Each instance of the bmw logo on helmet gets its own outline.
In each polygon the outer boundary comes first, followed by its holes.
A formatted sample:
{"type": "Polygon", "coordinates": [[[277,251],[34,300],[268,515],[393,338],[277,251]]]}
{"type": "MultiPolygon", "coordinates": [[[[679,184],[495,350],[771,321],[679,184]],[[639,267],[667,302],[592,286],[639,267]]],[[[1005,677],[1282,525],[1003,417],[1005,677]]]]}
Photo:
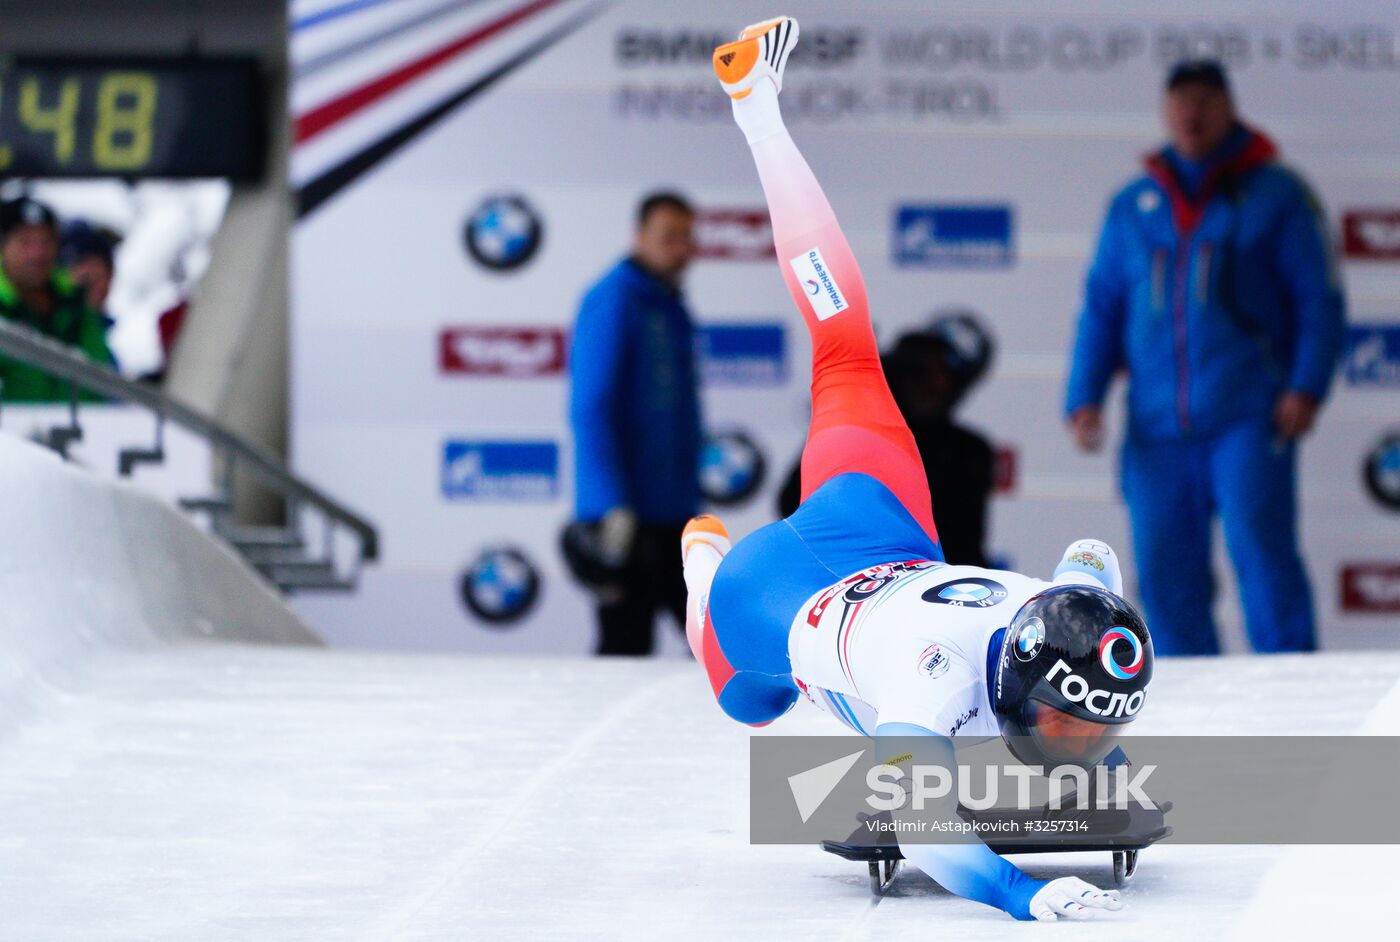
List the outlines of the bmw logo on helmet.
{"type": "Polygon", "coordinates": [[[517,268],[531,259],[537,251],[542,240],[543,228],[540,216],[523,197],[515,194],[489,196],[474,210],[465,223],[464,234],[465,245],[472,258],[485,267],[494,271],[505,271],[517,268]]]}
{"type": "Polygon", "coordinates": [[[1400,510],[1400,434],[1391,433],[1381,440],[1368,456],[1365,465],[1365,479],[1369,491],[1378,502],[1391,509],[1400,510]]]}
{"type": "Polygon", "coordinates": [[[717,505],[724,506],[741,503],[751,497],[762,485],[766,471],[766,462],[763,454],[749,435],[739,431],[728,431],[708,436],[701,451],[700,489],[705,499],[717,505]]]}
{"type": "Polygon", "coordinates": [[[1023,661],[1031,661],[1038,655],[1045,642],[1045,627],[1043,621],[1037,617],[1029,617],[1018,631],[1014,646],[1014,652],[1017,659],[1023,661]]]}
{"type": "Polygon", "coordinates": [[[461,576],[460,591],[462,601],[473,614],[492,627],[503,627],[521,619],[531,611],[539,597],[541,582],[538,570],[520,550],[510,547],[495,547],[483,551],[461,576]]]}

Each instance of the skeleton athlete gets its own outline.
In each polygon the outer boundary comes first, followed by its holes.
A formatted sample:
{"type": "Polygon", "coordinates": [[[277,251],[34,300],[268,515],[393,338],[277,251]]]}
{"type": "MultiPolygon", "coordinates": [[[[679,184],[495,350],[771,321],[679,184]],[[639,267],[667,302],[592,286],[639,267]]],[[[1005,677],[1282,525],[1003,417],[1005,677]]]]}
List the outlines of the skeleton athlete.
{"type": "MultiPolygon", "coordinates": [[[[944,563],[921,458],[883,377],[861,273],[824,193],[785,127],[778,103],[785,64],[799,37],[796,19],[782,17],[746,28],[738,41],[716,49],[713,64],[754,157],[771,216],[779,269],[812,337],[812,416],[801,468],[803,503],[792,516],[761,528],[732,547],[722,523],[710,515],[694,518],[681,540],[689,602],[686,634],[723,710],[737,721],[760,727],[783,715],[802,695],[859,734],[928,737],[930,750],[952,752],[951,736],[1003,736],[1022,762],[1045,765],[1113,763],[1114,743],[1141,710],[1152,671],[1152,648],[1146,625],[1122,595],[1118,557],[1098,540],[1071,543],[1049,582],[1006,571],[944,563]]],[[[976,840],[961,844],[901,843],[906,858],[951,892],[1000,908],[1016,918],[1051,921],[1122,908],[1119,897],[1074,877],[1037,881],[976,840]]]]}

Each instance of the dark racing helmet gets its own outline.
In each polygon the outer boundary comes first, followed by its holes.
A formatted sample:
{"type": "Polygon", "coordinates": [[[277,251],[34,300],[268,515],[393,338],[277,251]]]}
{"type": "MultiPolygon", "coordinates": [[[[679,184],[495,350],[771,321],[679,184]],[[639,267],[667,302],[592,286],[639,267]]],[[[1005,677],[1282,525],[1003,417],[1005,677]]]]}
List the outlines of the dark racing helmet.
{"type": "Polygon", "coordinates": [[[1142,710],[1153,667],[1153,646],[1144,620],[1128,602],[1105,588],[1062,584],[1031,597],[1014,616],[1003,639],[991,699],[1004,741],[1021,762],[1051,768],[1058,765],[1093,766],[1106,756],[1142,710]]]}

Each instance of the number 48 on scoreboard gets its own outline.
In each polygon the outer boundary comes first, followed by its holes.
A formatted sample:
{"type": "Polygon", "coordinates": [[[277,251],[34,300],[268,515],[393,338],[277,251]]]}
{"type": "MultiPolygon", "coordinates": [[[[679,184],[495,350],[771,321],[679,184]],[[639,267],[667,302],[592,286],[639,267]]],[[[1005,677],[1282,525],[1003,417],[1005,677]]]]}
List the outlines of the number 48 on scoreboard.
{"type": "Polygon", "coordinates": [[[266,144],[266,109],[256,63],[246,59],[140,60],[61,59],[24,57],[0,62],[0,177],[225,177],[245,182],[261,176],[266,144]]]}

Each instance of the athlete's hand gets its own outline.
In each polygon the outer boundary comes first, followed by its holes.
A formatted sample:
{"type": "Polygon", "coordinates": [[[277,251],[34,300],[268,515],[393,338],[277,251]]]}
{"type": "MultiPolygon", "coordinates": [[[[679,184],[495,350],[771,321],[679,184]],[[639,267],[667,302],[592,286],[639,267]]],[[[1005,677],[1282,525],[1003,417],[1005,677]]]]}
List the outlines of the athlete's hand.
{"type": "Polygon", "coordinates": [[[1102,411],[1100,407],[1092,405],[1084,405],[1076,409],[1069,417],[1069,425],[1074,439],[1079,448],[1087,452],[1097,452],[1102,444],[1103,432],[1102,411]]]}
{"type": "Polygon", "coordinates": [[[1274,421],[1279,434],[1283,440],[1287,441],[1299,438],[1306,434],[1312,427],[1319,405],[1313,397],[1303,392],[1290,391],[1281,395],[1276,404],[1274,412],[1274,421]]]}
{"type": "Polygon", "coordinates": [[[1099,909],[1115,911],[1121,909],[1123,905],[1117,891],[1103,891],[1076,877],[1066,877],[1051,881],[1032,897],[1029,907],[1032,917],[1039,921],[1054,922],[1059,918],[1086,919],[1090,917],[1090,910],[1099,909]]]}

